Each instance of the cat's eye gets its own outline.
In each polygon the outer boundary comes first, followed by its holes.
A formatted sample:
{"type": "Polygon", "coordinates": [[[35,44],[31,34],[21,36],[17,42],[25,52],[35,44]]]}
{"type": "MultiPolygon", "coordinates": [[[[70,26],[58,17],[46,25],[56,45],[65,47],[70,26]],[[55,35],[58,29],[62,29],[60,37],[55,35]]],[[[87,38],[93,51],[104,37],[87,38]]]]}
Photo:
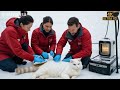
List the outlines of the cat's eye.
{"type": "Polygon", "coordinates": [[[79,62],[78,66],[80,64],[79,62]]]}
{"type": "Polygon", "coordinates": [[[77,64],[72,64],[75,65],[77,64]]]}

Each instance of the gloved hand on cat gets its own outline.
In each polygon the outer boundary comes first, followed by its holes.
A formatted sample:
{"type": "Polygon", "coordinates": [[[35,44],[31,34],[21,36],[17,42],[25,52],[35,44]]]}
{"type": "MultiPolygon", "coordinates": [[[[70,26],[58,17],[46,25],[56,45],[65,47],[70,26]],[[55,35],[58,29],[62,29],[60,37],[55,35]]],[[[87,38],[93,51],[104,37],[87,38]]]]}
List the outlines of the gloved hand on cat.
{"type": "Polygon", "coordinates": [[[34,57],[34,61],[33,59],[34,64],[41,64],[47,62],[47,60],[42,58],[42,56],[38,55],[33,55],[34,57]]]}
{"type": "Polygon", "coordinates": [[[59,62],[61,58],[61,57],[60,53],[59,55],[57,55],[52,59],[56,62],[59,62]]]}
{"type": "Polygon", "coordinates": [[[48,59],[49,57],[48,53],[46,52],[42,52],[42,54],[41,55],[45,58],[43,59],[48,59]]]}
{"type": "MultiPolygon", "coordinates": [[[[47,52],[42,52],[41,56],[42,55],[46,60],[47,58],[48,60],[49,56],[47,52]]],[[[53,58],[54,57],[54,53],[51,49],[50,54],[53,58]]]]}
{"type": "Polygon", "coordinates": [[[72,57],[73,56],[69,56],[71,57],[61,60],[65,62],[71,62],[69,61],[73,58],[72,57]]]}

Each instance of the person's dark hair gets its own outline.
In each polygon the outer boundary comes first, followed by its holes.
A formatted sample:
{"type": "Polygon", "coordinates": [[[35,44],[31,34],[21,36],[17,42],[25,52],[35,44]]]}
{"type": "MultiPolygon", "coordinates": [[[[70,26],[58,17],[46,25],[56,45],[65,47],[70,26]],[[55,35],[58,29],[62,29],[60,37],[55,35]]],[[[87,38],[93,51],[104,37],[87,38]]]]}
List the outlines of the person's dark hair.
{"type": "Polygon", "coordinates": [[[23,16],[19,19],[19,23],[22,23],[24,25],[28,25],[29,23],[33,23],[34,22],[34,18],[33,20],[32,16],[28,15],[24,16],[23,16]]]}
{"type": "Polygon", "coordinates": [[[43,18],[43,20],[42,24],[43,24],[50,22],[53,26],[53,21],[51,17],[49,16],[47,16],[43,18]]]}
{"type": "Polygon", "coordinates": [[[68,26],[71,26],[75,24],[77,27],[79,23],[79,22],[78,18],[74,17],[73,17],[69,18],[69,19],[67,23],[68,26]]]}

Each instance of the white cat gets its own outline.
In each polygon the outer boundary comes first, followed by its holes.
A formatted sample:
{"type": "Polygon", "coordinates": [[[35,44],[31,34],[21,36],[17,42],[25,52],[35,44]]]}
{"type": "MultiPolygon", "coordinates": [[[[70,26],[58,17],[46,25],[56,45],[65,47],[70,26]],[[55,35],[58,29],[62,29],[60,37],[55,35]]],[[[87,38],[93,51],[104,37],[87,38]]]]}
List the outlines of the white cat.
{"type": "Polygon", "coordinates": [[[83,67],[81,62],[81,58],[76,58],[78,59],[71,59],[71,61],[70,62],[66,62],[60,61],[61,62],[56,62],[52,60],[49,61],[44,64],[38,68],[38,70],[32,74],[32,79],[37,79],[37,78],[41,79],[45,79],[51,77],[55,78],[56,77],[60,77],[64,79],[71,79],[69,78],[73,79],[80,75],[80,73],[83,67]]]}

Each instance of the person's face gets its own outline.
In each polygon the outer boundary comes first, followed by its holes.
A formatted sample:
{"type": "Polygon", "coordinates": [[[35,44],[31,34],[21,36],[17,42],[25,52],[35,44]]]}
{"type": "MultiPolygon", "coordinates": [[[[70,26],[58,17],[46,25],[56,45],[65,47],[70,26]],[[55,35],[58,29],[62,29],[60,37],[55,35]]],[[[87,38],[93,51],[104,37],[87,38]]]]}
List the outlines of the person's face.
{"type": "Polygon", "coordinates": [[[24,25],[21,23],[20,25],[22,29],[26,31],[26,32],[30,31],[31,26],[32,28],[33,23],[29,23],[28,25],[24,25]]]}
{"type": "Polygon", "coordinates": [[[80,27],[80,25],[76,26],[76,24],[75,24],[71,26],[68,26],[68,30],[71,34],[72,35],[73,35],[74,37],[75,33],[77,33],[77,32],[80,27]]]}
{"type": "Polygon", "coordinates": [[[43,27],[46,32],[49,32],[52,28],[52,24],[50,22],[46,22],[48,23],[43,24],[43,27]]]}

